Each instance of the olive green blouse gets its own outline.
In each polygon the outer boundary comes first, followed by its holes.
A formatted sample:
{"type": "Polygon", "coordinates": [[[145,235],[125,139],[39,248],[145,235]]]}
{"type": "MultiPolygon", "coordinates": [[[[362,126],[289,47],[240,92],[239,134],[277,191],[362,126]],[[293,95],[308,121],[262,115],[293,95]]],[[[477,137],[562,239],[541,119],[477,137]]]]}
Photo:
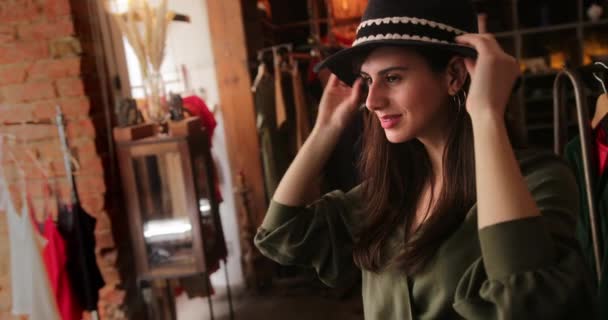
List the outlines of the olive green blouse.
{"type": "Polygon", "coordinates": [[[578,196],[574,178],[565,164],[550,155],[526,152],[516,154],[529,188],[543,216],[504,222],[478,230],[476,204],[471,208],[462,224],[440,247],[435,255],[422,271],[409,276],[396,270],[377,273],[357,268],[352,259],[352,248],[362,213],[360,209],[360,187],[347,192],[333,191],[307,207],[292,207],[272,202],[255,238],[255,244],[264,255],[282,264],[314,267],[320,279],[330,287],[348,283],[356,272],[362,272],[362,290],[365,319],[519,319],[592,319],[595,301],[590,268],[584,262],[574,233],[578,207],[578,196]]]}

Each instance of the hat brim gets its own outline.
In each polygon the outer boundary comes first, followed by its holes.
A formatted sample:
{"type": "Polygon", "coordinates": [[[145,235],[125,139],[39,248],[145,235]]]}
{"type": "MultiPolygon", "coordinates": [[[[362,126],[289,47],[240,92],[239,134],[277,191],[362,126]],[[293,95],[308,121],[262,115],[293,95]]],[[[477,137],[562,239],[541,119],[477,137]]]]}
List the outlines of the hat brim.
{"type": "Polygon", "coordinates": [[[344,49],[328,57],[314,67],[314,72],[319,72],[321,69],[328,68],[342,81],[351,86],[359,75],[355,73],[353,62],[355,58],[367,53],[376,48],[384,46],[403,46],[435,48],[446,50],[466,57],[477,58],[477,53],[475,49],[464,45],[443,43],[431,43],[422,41],[410,40],[386,40],[381,40],[369,41],[359,45],[344,49]]]}

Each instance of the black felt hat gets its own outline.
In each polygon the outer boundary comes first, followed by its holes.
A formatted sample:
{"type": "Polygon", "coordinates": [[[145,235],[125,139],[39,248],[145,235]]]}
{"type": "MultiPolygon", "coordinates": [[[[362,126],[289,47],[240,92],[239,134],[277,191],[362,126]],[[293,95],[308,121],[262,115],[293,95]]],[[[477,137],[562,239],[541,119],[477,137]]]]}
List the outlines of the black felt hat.
{"type": "Polygon", "coordinates": [[[477,53],[473,48],[456,43],[454,39],[458,35],[477,32],[477,18],[470,0],[370,0],[357,30],[356,37],[352,47],[340,51],[330,56],[315,67],[317,71],[327,66],[341,80],[350,85],[354,82],[358,75],[353,63],[354,58],[368,52],[372,49],[380,46],[395,45],[417,46],[441,48],[464,56],[475,57],[477,53]]]}

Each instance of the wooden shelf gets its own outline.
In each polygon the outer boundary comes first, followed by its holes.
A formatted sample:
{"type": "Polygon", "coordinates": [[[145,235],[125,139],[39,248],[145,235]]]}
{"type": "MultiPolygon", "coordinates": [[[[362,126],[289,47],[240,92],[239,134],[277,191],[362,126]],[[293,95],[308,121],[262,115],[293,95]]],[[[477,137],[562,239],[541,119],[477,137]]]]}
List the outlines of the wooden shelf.
{"type": "MultiPolygon", "coordinates": [[[[514,28],[492,33],[519,62],[528,57],[545,57],[549,65],[549,52],[562,51],[566,54],[569,64],[573,67],[579,67],[583,62],[585,41],[592,34],[601,35],[605,34],[608,39],[608,13],[604,13],[604,18],[595,22],[588,20],[584,0],[565,0],[563,4],[577,10],[566,13],[576,20],[561,20],[565,23],[542,26],[522,26],[522,20],[527,13],[525,6],[527,1],[511,0],[507,0],[501,10],[511,10],[511,14],[497,15],[497,17],[510,17],[512,21],[503,21],[501,25],[510,25],[514,28]]],[[[520,123],[525,129],[529,143],[552,149],[553,109],[553,80],[560,70],[551,70],[543,73],[527,73],[522,75],[522,82],[519,94],[515,98],[521,108],[522,119],[520,123]],[[536,91],[543,91],[537,95],[531,94],[536,91]]],[[[572,113],[569,109],[565,117],[569,127],[577,127],[576,120],[572,113]]],[[[591,87],[584,91],[588,99],[597,95],[597,90],[591,87]]],[[[575,98],[571,91],[566,94],[567,101],[571,101],[575,98]]],[[[583,79],[586,86],[592,86],[589,79],[583,79]]],[[[593,111],[593,104],[589,103],[588,108],[593,111]]],[[[584,76],[582,71],[583,78],[589,78],[584,76]]]]}
{"type": "MultiPolygon", "coordinates": [[[[550,129],[553,130],[554,126],[553,127],[553,123],[538,123],[536,124],[530,125],[527,127],[528,131],[533,131],[546,130],[550,129]]],[[[568,123],[568,127],[572,127],[577,126],[577,123],[575,121],[571,121],[569,122],[568,123]]]]}
{"type": "Polygon", "coordinates": [[[559,31],[570,29],[576,29],[579,25],[579,23],[570,23],[566,24],[557,25],[549,26],[531,28],[521,29],[520,28],[519,33],[522,35],[526,35],[544,33],[550,32],[559,31]]]}

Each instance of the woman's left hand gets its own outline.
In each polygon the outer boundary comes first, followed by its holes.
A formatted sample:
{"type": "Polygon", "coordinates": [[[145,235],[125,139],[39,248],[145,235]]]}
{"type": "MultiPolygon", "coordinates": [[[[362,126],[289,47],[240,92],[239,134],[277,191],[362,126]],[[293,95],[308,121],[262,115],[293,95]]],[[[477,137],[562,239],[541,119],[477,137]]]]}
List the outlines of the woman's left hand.
{"type": "Polygon", "coordinates": [[[505,53],[493,36],[489,34],[467,34],[456,37],[457,42],[474,47],[478,53],[477,59],[469,58],[464,58],[465,66],[471,77],[471,83],[466,104],[467,111],[474,118],[479,115],[486,115],[503,117],[515,81],[520,74],[519,66],[515,58],[505,53]]]}

